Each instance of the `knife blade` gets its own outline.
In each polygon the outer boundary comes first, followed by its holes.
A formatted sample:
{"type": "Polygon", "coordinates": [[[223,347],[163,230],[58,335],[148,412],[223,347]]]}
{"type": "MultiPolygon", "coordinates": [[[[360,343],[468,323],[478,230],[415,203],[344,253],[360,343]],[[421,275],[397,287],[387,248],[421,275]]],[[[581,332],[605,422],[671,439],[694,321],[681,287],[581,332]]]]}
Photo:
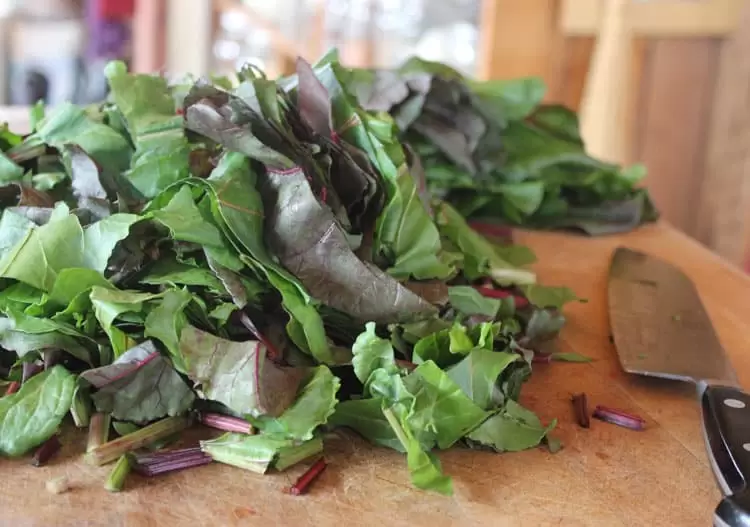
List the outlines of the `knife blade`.
{"type": "Polygon", "coordinates": [[[704,440],[715,477],[725,497],[714,511],[714,525],[750,527],[750,396],[739,387],[736,375],[718,339],[708,314],[692,281],[676,267],[656,257],[624,247],[618,247],[612,257],[608,280],[608,304],[612,336],[622,368],[629,373],[693,382],[697,385],[701,408],[704,440]]]}

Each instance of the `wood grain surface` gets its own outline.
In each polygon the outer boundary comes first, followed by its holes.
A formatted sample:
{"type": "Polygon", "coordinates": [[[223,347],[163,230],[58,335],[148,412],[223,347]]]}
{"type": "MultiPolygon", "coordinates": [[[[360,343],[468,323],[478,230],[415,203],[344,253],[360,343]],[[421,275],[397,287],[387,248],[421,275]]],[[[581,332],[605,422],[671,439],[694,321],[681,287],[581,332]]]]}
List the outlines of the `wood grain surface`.
{"type": "Polygon", "coordinates": [[[585,354],[597,359],[592,363],[535,365],[532,379],[523,389],[522,402],[537,412],[545,422],[558,418],[556,433],[565,448],[553,455],[542,449],[510,454],[492,454],[456,448],[440,454],[444,469],[454,477],[455,495],[451,499],[412,489],[402,455],[374,447],[345,432],[326,437],[326,451],[330,464],[307,496],[293,497],[283,492],[306,467],[298,467],[286,473],[261,476],[225,465],[214,464],[149,480],[132,475],[123,493],[109,494],[101,487],[109,467],[93,468],[80,462],[85,438],[73,432],[64,436],[64,454],[47,467],[34,468],[25,460],[0,460],[0,524],[11,526],[180,526],[332,525],[361,526],[406,525],[435,527],[453,525],[521,526],[707,526],[720,496],[705,456],[694,389],[688,385],[629,376],[621,371],[610,341],[606,305],[606,273],[612,249],[621,243],[674,261],[694,279],[744,387],[750,386],[750,280],[690,239],[668,227],[657,224],[624,236],[593,239],[561,234],[519,233],[518,240],[535,248],[539,258],[537,269],[544,283],[569,285],[590,302],[569,308],[569,321],[558,343],[561,349],[585,354]],[[574,424],[569,397],[580,390],[588,393],[591,404],[605,404],[640,414],[647,420],[647,429],[640,433],[597,421],[587,431],[574,424]],[[53,495],[44,490],[45,480],[66,474],[74,488],[63,495],[53,495]]]}

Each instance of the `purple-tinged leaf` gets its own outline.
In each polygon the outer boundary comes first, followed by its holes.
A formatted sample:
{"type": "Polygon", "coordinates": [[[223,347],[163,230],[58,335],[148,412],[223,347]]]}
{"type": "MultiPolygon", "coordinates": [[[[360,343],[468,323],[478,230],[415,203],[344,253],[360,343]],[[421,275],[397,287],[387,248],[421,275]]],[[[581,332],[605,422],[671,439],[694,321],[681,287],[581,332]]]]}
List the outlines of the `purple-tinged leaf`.
{"type": "Polygon", "coordinates": [[[180,350],[188,366],[187,375],[199,385],[204,398],[222,403],[237,414],[257,416],[264,415],[279,416],[290,406],[297,396],[297,390],[306,373],[304,369],[279,367],[266,358],[266,348],[259,341],[234,342],[220,338],[188,325],[183,330],[180,337],[180,350]]]}
{"type": "Polygon", "coordinates": [[[159,352],[151,340],[148,340],[130,349],[120,356],[117,361],[107,366],[88,370],[81,373],[80,377],[85,380],[97,389],[119,380],[135,372],[140,368],[159,356],[159,352]]]}
{"type": "Polygon", "coordinates": [[[268,171],[261,190],[267,200],[265,229],[266,241],[285,267],[302,282],[312,296],[324,303],[359,320],[386,323],[406,322],[431,316],[436,310],[426,301],[413,293],[375,266],[362,261],[351,251],[343,231],[338,227],[330,210],[321,205],[313,193],[302,169],[282,172],[268,171]]]}
{"type": "Polygon", "coordinates": [[[152,341],[147,341],[126,352],[110,365],[83,372],[81,377],[98,389],[91,397],[98,411],[110,413],[116,419],[135,422],[146,422],[165,417],[181,415],[190,408],[194,399],[194,393],[168,361],[156,349],[152,341]]]}
{"type": "Polygon", "coordinates": [[[296,63],[296,68],[298,79],[298,86],[297,103],[301,117],[305,120],[316,133],[327,138],[332,138],[333,127],[331,102],[328,91],[316,76],[310,64],[299,56],[296,63]]]}

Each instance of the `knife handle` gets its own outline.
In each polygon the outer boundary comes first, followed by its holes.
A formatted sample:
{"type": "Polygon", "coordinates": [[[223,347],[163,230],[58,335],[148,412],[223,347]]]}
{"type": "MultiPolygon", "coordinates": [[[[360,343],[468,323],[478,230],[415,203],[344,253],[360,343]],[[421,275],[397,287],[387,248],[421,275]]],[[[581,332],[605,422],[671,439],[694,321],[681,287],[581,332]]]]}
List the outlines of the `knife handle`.
{"type": "Polygon", "coordinates": [[[717,480],[725,496],[715,511],[715,525],[731,527],[750,527],[750,442],[750,395],[735,387],[703,384],[702,389],[701,400],[702,418],[706,443],[710,461],[717,480]]]}
{"type": "Polygon", "coordinates": [[[750,494],[747,490],[743,492],[726,497],[721,501],[716,509],[714,516],[714,527],[745,527],[750,525],[750,515],[747,514],[750,509],[750,494]]]}

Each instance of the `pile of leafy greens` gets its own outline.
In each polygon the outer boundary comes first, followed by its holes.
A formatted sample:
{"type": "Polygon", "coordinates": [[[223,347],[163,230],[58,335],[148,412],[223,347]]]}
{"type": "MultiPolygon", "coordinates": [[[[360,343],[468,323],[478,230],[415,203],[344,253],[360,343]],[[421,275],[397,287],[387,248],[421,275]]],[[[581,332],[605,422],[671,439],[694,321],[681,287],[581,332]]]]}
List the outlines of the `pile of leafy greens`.
{"type": "Polygon", "coordinates": [[[542,104],[546,89],[542,80],[536,78],[484,81],[469,79],[444,64],[411,58],[398,68],[390,70],[350,69],[342,72],[351,91],[366,110],[390,113],[401,132],[400,136],[414,148],[433,194],[450,203],[466,218],[536,228],[561,228],[578,230],[594,235],[628,231],[643,223],[656,220],[658,216],[646,190],[636,186],[646,174],[642,164],[624,168],[592,158],[586,152],[580,135],[576,113],[562,106],[542,104]]]}
{"type": "MultiPolygon", "coordinates": [[[[555,336],[564,322],[560,307],[576,297],[566,288],[543,287],[525,266],[534,259],[527,248],[493,242],[471,229],[458,208],[427,193],[414,153],[401,140],[394,118],[365,110],[348,89],[349,73],[331,58],[313,67],[299,60],[297,76],[276,82],[247,67],[235,79],[170,82],[159,76],[130,74],[123,63],[111,62],[106,69],[110,90],[107,101],[87,108],[64,103],[48,115],[35,107],[32,133],[24,137],[0,128],[0,370],[6,383],[23,382],[18,392],[0,398],[0,454],[22,456],[52,436],[70,411],[77,426],[87,426],[90,413],[109,414],[118,433],[206,408],[251,422],[258,434],[229,433],[200,445],[213,459],[260,472],[283,468],[321,452],[324,432],[332,427],[350,427],[373,443],[405,453],[412,481],[419,488],[451,493],[451,479],[442,472],[435,452],[458,444],[501,452],[528,449],[544,441],[551,428],[518,403],[520,388],[531,372],[532,351],[555,336]]],[[[495,196],[526,195],[525,187],[537,184],[525,177],[495,196]]],[[[585,178],[613,186],[622,180],[603,170],[585,178]]],[[[426,156],[428,170],[435,170],[437,157],[426,156]]],[[[499,136],[509,149],[507,127],[499,136]]]]}

